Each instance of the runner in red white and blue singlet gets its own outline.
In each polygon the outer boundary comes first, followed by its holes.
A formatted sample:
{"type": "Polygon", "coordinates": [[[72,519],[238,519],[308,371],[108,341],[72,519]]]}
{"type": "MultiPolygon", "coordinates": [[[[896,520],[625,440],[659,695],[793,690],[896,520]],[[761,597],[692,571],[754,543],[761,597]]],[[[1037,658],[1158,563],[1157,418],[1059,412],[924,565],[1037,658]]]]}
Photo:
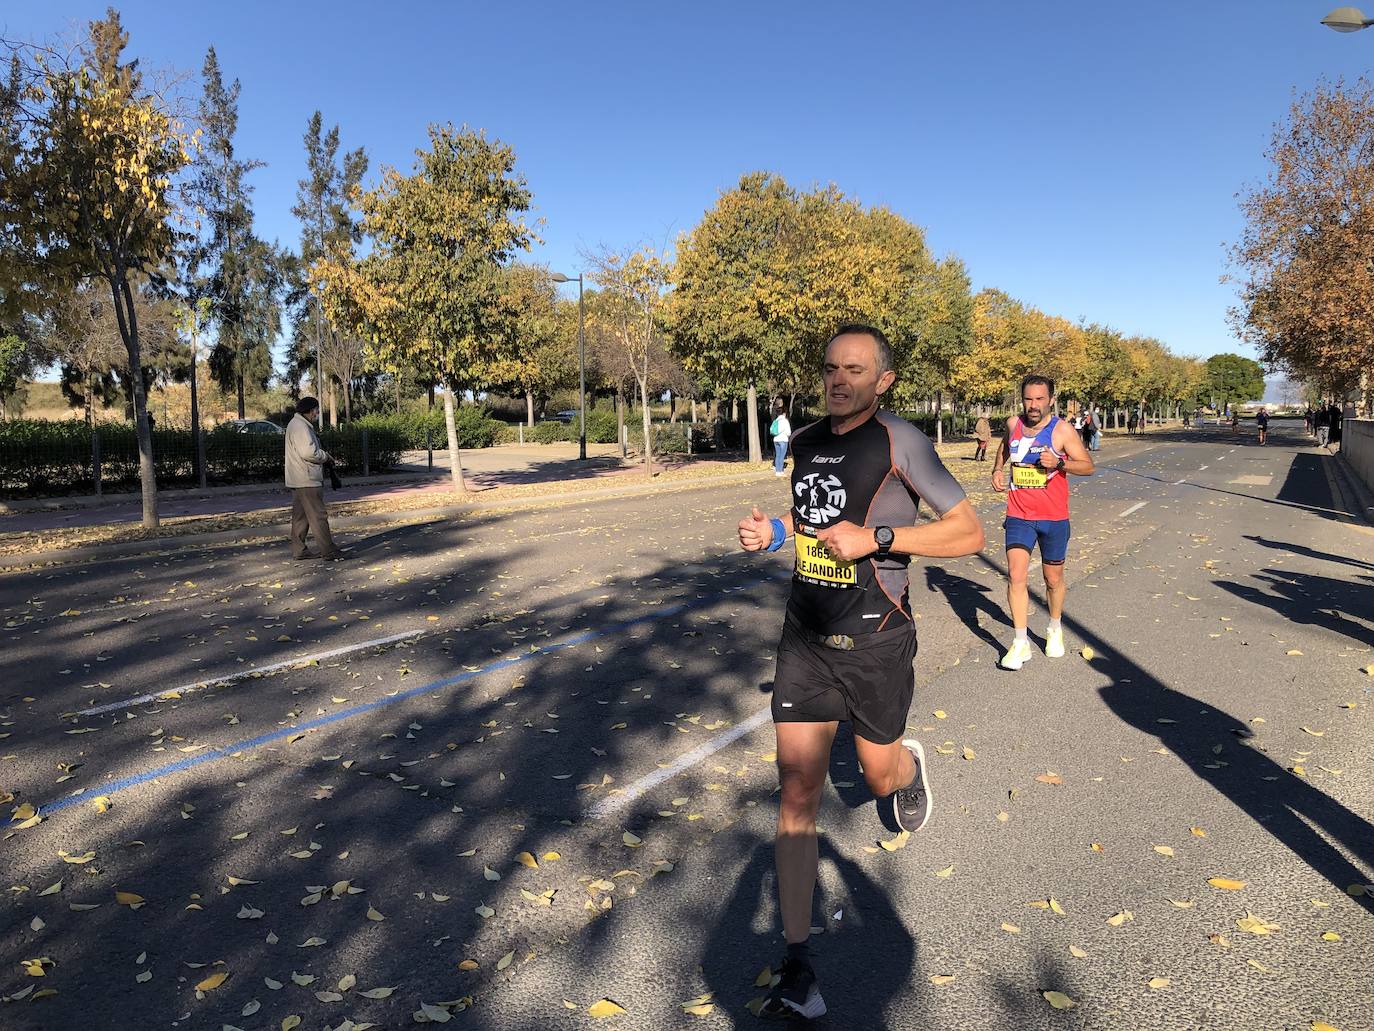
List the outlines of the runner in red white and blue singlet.
{"type": "Polygon", "coordinates": [[[1058,455],[1052,443],[1055,426],[1060,422],[1059,416],[1053,416],[1032,436],[1027,436],[1022,420],[1018,417],[1014,420],[1009,441],[1009,456],[1010,474],[1008,481],[1007,515],[1014,518],[1036,521],[1069,519],[1069,489],[1066,474],[1061,470],[1047,470],[1039,464],[1041,453],[1047,449],[1058,455]]]}

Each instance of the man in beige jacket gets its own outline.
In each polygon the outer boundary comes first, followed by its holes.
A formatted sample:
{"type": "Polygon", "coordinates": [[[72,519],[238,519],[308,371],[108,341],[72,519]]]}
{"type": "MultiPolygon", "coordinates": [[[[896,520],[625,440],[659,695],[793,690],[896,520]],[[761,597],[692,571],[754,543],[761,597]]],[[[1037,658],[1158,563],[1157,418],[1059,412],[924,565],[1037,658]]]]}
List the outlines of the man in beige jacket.
{"type": "Polygon", "coordinates": [[[319,416],[320,408],[318,400],[308,396],[300,399],[296,407],[296,413],[288,425],[285,438],[285,484],[293,493],[290,543],[294,559],[301,560],[321,557],[327,560],[336,560],[347,556],[333,541],[323,496],[324,467],[334,461],[320,446],[314,425],[319,416]],[[307,551],[307,533],[314,535],[320,550],[318,555],[307,551]]]}

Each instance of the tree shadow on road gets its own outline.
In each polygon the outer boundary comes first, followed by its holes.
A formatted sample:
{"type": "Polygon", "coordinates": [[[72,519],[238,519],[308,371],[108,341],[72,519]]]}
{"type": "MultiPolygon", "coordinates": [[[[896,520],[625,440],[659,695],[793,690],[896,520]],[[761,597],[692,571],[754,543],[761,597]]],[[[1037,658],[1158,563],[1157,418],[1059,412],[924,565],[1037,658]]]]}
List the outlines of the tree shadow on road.
{"type": "MultiPolygon", "coordinates": [[[[917,942],[894,907],[886,890],[834,847],[824,833],[819,838],[820,875],[813,905],[813,926],[825,927],[825,933],[811,936],[813,960],[829,1013],[818,1021],[793,1020],[777,1025],[797,1028],[876,1031],[920,1026],[922,1015],[905,1008],[899,1015],[887,1012],[894,997],[907,994],[912,982],[918,979],[917,942]]],[[[765,995],[767,988],[755,986],[754,979],[766,965],[775,969],[784,949],[776,912],[776,891],[772,842],[753,842],[751,860],[736,880],[733,894],[719,912],[702,955],[702,973],[718,1004],[747,1027],[753,1019],[745,1008],[747,1001],[765,995]]],[[[740,842],[738,848],[748,849],[751,843],[740,842]]]]}
{"type": "MultiPolygon", "coordinates": [[[[1133,661],[1112,642],[1103,639],[1066,613],[1063,618],[1066,627],[1098,653],[1092,667],[1113,681],[1098,692],[1106,706],[1124,722],[1157,739],[1191,771],[1255,821],[1310,868],[1343,893],[1349,885],[1369,883],[1374,872],[1374,825],[1318,789],[1308,780],[1246,743],[1256,735],[1243,721],[1199,699],[1172,688],[1133,661]],[[1212,750],[1218,742],[1235,741],[1219,755],[1212,750]],[[1366,867],[1363,871],[1347,858],[1336,843],[1366,867]]],[[[984,555],[982,560],[994,568],[1001,568],[984,555]]]]}
{"type": "Polygon", "coordinates": [[[1359,568],[1374,570],[1374,564],[1345,555],[1340,555],[1293,543],[1267,539],[1263,536],[1246,534],[1243,538],[1259,545],[1288,554],[1299,555],[1317,560],[1352,566],[1359,568]]]}
{"type": "Polygon", "coordinates": [[[1238,598],[1272,610],[1288,622],[1318,627],[1347,637],[1365,647],[1374,647],[1374,631],[1365,623],[1346,618],[1342,613],[1350,612],[1365,620],[1374,621],[1374,611],[1368,587],[1333,578],[1286,570],[1265,569],[1253,577],[1271,588],[1272,594],[1251,585],[1220,580],[1213,581],[1214,585],[1238,598]]]}

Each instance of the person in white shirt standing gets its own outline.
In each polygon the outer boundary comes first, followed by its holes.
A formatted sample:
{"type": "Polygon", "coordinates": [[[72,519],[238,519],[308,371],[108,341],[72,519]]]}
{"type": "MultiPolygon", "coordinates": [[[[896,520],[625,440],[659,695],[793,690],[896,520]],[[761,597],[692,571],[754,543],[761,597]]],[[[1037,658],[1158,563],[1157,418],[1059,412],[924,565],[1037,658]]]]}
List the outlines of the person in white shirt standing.
{"type": "Polygon", "coordinates": [[[770,432],[772,436],[775,456],[774,465],[775,476],[781,477],[786,475],[784,464],[789,445],[791,433],[791,427],[782,400],[774,400],[772,407],[774,418],[770,428],[770,432]]]}
{"type": "Polygon", "coordinates": [[[285,484],[293,493],[290,541],[295,560],[318,558],[337,560],[347,556],[333,541],[323,494],[324,467],[335,461],[321,448],[314,424],[319,417],[320,407],[317,399],[307,396],[300,399],[296,407],[296,413],[288,425],[285,438],[285,484]],[[313,535],[320,550],[318,554],[307,551],[307,535],[313,535]]]}

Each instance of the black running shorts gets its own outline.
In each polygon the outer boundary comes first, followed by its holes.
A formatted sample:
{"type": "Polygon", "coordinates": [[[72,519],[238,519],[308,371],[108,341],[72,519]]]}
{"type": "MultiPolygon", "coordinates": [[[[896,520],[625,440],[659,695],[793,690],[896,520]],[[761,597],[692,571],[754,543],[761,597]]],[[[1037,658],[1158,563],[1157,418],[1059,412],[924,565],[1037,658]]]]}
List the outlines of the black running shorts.
{"type": "Polygon", "coordinates": [[[790,618],[785,621],[778,649],[771,712],[775,723],[850,721],[855,734],[875,744],[887,744],[902,738],[914,692],[914,662],[917,651],[916,633],[910,625],[894,631],[857,636],[854,650],[837,650],[811,639],[790,618]]]}

